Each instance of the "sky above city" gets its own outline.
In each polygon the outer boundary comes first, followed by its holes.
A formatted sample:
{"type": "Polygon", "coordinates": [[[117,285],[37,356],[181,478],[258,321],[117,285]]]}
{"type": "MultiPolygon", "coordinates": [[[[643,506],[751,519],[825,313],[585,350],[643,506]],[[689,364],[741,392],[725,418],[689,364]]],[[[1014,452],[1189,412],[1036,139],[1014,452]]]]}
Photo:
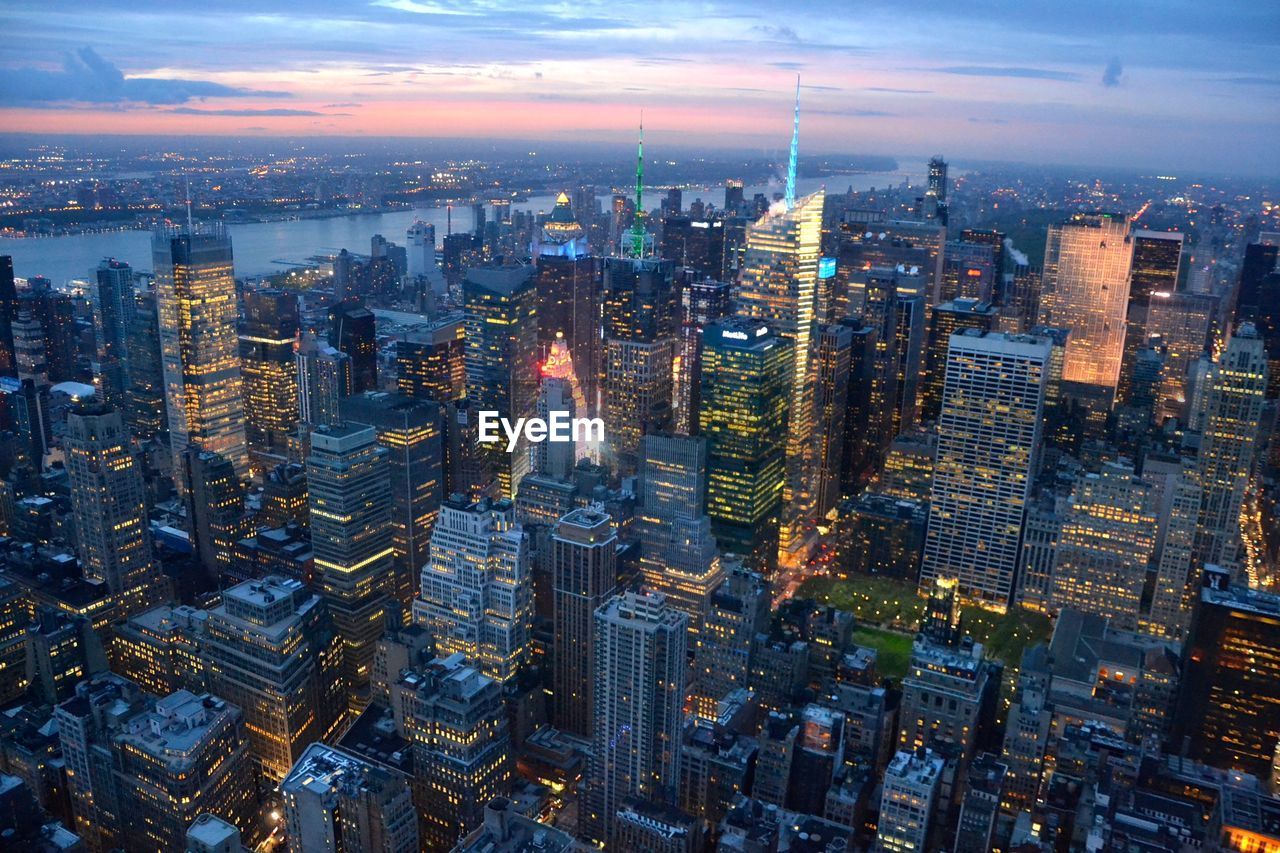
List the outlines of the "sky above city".
{"type": "Polygon", "coordinates": [[[802,80],[802,153],[946,154],[952,158],[1276,174],[1280,116],[1280,4],[1263,0],[1077,0],[1073,2],[898,0],[799,2],[680,0],[538,3],[513,0],[423,0],[121,3],[114,0],[6,0],[0,10],[0,130],[36,133],[467,137],[610,142],[633,138],[641,110],[651,153],[665,144],[777,152],[788,144],[796,73],[802,80]]]}

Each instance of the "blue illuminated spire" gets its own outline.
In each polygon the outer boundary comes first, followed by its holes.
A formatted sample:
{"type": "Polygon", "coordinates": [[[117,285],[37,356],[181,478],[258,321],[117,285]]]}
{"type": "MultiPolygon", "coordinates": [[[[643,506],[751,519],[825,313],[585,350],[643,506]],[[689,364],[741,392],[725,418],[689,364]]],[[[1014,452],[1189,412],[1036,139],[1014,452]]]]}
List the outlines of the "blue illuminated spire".
{"type": "Polygon", "coordinates": [[[793,134],[791,142],[784,201],[785,208],[789,210],[793,208],[795,203],[795,192],[798,152],[798,143],[800,120],[799,104],[800,100],[800,77],[797,73],[793,134]]]}

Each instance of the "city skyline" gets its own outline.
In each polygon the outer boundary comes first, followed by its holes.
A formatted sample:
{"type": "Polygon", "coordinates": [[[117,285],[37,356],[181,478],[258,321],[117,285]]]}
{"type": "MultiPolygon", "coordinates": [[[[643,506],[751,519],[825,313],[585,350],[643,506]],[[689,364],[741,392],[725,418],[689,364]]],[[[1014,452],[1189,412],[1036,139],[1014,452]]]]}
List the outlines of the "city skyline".
{"type": "Polygon", "coordinates": [[[1280,82],[1267,60],[1280,32],[1280,12],[1239,2],[1231,12],[1154,4],[1062,9],[1007,3],[978,14],[941,2],[908,23],[888,4],[863,5],[855,14],[789,8],[785,17],[766,4],[542,6],[380,0],[361,7],[295,6],[289,12],[259,13],[244,7],[105,10],[13,4],[0,17],[11,35],[0,61],[0,115],[9,131],[19,133],[468,138],[544,141],[628,142],[641,109],[655,150],[676,145],[782,152],[789,131],[787,104],[796,73],[802,76],[805,153],[900,153],[921,147],[923,127],[957,158],[1265,173],[1280,82]],[[148,46],[142,53],[114,48],[140,39],[148,46]]]}

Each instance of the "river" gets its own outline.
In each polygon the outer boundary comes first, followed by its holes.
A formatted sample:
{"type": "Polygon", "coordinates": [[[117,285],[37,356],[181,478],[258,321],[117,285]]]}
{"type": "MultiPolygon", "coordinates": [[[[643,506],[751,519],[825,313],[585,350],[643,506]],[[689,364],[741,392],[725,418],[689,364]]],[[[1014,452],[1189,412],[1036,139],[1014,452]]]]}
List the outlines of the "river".
{"type": "MultiPolygon", "coordinates": [[[[279,272],[314,255],[332,253],[344,248],[367,255],[372,235],[381,234],[389,240],[403,245],[407,228],[417,218],[435,225],[438,242],[446,232],[447,208],[435,207],[376,213],[237,224],[230,224],[236,275],[257,276],[279,272]]],[[[139,271],[151,268],[150,231],[126,230],[59,236],[0,239],[0,255],[12,255],[17,277],[45,276],[60,286],[73,279],[85,279],[104,257],[114,257],[132,264],[139,271]]],[[[797,180],[797,195],[805,195],[825,185],[832,192],[843,192],[849,187],[862,190],[921,179],[921,169],[906,172],[861,173],[797,180]]],[[[696,187],[683,190],[685,206],[698,197],[717,206],[723,203],[723,187],[696,187]]],[[[512,205],[517,210],[549,211],[554,203],[554,195],[540,195],[512,205]]],[[[472,210],[468,204],[452,210],[452,230],[465,231],[472,229],[472,210]]],[[[782,189],[780,184],[745,187],[747,200],[758,192],[771,196],[782,189]]],[[[607,195],[602,195],[601,204],[607,206],[607,195]]]]}

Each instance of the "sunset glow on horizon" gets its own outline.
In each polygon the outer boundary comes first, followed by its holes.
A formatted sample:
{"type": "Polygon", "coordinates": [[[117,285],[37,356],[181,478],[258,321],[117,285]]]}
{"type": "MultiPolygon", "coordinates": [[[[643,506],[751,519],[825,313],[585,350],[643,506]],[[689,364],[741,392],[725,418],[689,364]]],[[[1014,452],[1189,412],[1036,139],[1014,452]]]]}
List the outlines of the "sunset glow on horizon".
{"type": "Polygon", "coordinates": [[[235,2],[210,7],[180,4],[87,17],[72,4],[10,3],[1,17],[9,34],[0,64],[0,115],[6,131],[27,133],[413,137],[610,141],[630,139],[642,108],[653,143],[774,149],[788,137],[790,91],[797,73],[803,78],[805,153],[892,153],[940,144],[964,158],[1181,167],[1227,162],[1243,169],[1271,168],[1280,86],[1268,58],[1280,29],[1277,11],[1243,2],[1232,16],[1154,3],[1035,9],[1013,2],[992,4],[981,15],[938,2],[905,26],[890,3],[872,3],[846,9],[789,8],[783,23],[777,4],[606,3],[547,4],[533,9],[503,1],[462,4],[381,0],[367,5],[304,3],[267,15],[235,2]],[[1162,32],[1143,33],[1158,17],[1162,32]]]}

